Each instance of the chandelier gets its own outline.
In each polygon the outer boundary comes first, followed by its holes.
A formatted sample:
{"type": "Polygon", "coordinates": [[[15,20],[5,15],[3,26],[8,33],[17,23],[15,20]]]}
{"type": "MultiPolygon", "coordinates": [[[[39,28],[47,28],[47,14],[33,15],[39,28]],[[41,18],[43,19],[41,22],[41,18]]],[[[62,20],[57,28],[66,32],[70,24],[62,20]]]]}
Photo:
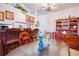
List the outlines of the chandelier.
{"type": "Polygon", "coordinates": [[[42,9],[43,7],[43,11],[50,12],[56,11],[56,4],[54,3],[55,4],[51,3],[53,4],[47,3],[45,4],[43,4],[42,9]]]}

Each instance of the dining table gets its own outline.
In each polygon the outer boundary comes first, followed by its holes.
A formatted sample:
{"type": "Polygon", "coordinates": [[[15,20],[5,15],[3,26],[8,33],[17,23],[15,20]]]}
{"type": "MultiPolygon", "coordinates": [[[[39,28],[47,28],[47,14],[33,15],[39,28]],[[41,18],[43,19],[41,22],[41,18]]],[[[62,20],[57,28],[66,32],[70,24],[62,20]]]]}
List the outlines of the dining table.
{"type": "MultiPolygon", "coordinates": [[[[44,48],[44,50],[41,54],[38,50],[39,45],[39,41],[32,42],[21,46],[13,50],[6,55],[7,56],[69,56],[70,54],[69,48],[67,44],[63,41],[60,40],[50,39],[49,43],[50,41],[50,45],[44,48]]],[[[45,45],[44,44],[44,46],[45,46],[45,45]]]]}

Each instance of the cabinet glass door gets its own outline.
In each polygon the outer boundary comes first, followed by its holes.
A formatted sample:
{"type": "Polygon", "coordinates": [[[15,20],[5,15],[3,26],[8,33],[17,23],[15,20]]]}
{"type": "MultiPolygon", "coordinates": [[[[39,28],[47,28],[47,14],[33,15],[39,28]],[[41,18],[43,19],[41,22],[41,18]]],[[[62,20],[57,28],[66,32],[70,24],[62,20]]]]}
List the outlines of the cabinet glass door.
{"type": "Polygon", "coordinates": [[[62,29],[68,29],[69,28],[69,24],[68,21],[63,21],[62,24],[62,29]]]}

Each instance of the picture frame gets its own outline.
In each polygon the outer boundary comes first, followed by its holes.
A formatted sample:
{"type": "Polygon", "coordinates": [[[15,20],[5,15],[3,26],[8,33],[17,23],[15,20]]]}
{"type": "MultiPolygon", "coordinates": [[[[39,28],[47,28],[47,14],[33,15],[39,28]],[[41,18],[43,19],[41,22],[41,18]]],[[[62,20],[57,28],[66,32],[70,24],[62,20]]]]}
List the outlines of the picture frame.
{"type": "Polygon", "coordinates": [[[30,16],[26,15],[26,22],[29,22],[29,17],[30,16]]]}
{"type": "Polygon", "coordinates": [[[35,17],[32,17],[32,23],[35,23],[35,17]]]}
{"type": "Polygon", "coordinates": [[[26,16],[26,22],[33,23],[35,23],[35,17],[27,15],[26,16]]]}
{"type": "Polygon", "coordinates": [[[0,11],[0,21],[4,21],[4,12],[0,11]]]}
{"type": "Polygon", "coordinates": [[[7,11],[6,9],[5,14],[5,18],[9,20],[14,20],[14,13],[10,11],[7,11]]]}

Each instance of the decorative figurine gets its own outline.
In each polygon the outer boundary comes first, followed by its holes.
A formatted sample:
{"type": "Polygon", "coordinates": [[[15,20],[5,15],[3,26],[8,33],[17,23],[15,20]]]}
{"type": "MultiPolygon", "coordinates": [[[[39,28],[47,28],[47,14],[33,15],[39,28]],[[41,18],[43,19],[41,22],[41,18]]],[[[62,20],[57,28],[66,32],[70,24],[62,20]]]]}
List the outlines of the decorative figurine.
{"type": "Polygon", "coordinates": [[[50,46],[50,33],[48,31],[46,34],[47,46],[50,46]]]}
{"type": "Polygon", "coordinates": [[[39,52],[43,52],[44,51],[43,42],[43,36],[42,32],[39,32],[38,34],[39,40],[38,38],[39,42],[38,52],[39,50],[39,52]]]}

